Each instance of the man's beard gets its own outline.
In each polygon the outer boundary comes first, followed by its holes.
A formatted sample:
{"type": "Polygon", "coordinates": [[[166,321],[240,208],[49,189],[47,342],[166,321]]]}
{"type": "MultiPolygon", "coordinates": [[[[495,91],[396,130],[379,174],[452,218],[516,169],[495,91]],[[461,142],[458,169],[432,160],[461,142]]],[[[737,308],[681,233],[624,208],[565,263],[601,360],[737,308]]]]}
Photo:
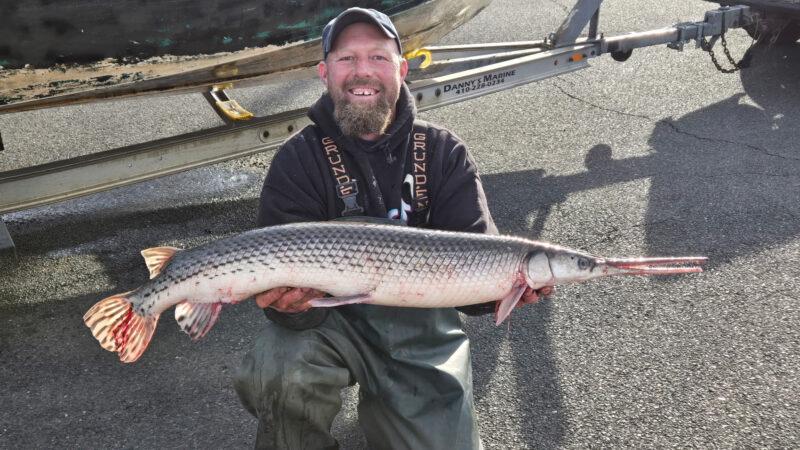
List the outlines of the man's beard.
{"type": "Polygon", "coordinates": [[[392,109],[398,98],[398,90],[388,88],[376,80],[364,80],[354,79],[344,85],[341,90],[334,89],[329,84],[328,89],[334,104],[334,120],[345,135],[356,137],[374,134],[383,134],[391,123],[392,109]],[[364,102],[352,101],[348,96],[347,91],[354,86],[365,86],[380,90],[379,94],[374,102],[364,102]]]}

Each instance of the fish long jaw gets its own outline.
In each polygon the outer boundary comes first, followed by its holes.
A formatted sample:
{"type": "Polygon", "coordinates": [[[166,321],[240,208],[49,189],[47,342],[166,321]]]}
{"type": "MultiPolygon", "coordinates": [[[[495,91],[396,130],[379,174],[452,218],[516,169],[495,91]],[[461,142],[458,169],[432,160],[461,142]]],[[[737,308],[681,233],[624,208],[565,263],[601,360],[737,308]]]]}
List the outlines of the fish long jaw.
{"type": "Polygon", "coordinates": [[[695,257],[663,257],[641,258],[617,258],[597,259],[594,271],[599,271],[598,276],[636,275],[657,274],[666,274],[697,273],[702,272],[702,268],[692,264],[703,264],[707,262],[708,257],[693,256],[695,257]]]}

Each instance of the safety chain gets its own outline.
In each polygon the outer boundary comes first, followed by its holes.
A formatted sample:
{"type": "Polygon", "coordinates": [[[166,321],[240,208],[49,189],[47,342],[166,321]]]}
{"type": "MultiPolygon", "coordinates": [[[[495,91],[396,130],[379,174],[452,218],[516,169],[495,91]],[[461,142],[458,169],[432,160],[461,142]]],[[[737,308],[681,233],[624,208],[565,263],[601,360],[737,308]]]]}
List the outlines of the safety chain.
{"type": "MultiPolygon", "coordinates": [[[[723,68],[716,58],[716,56],[705,37],[702,38],[702,48],[707,51],[710,55],[713,63],[718,70],[723,73],[733,73],[749,66],[752,59],[752,50],[756,44],[760,43],[765,36],[761,33],[761,20],[757,17],[753,25],[755,31],[749,48],[745,52],[741,60],[737,63],[731,55],[727,45],[724,31],[720,36],[721,41],[724,53],[728,61],[734,67],[730,69],[723,68]]],[[[773,33],[769,41],[768,48],[772,46],[776,41],[783,27],[777,31],[773,33]]]]}
{"type": "Polygon", "coordinates": [[[723,51],[728,61],[734,67],[729,69],[723,67],[718,61],[712,47],[710,47],[708,42],[704,36],[702,39],[702,48],[707,50],[706,51],[710,54],[712,62],[719,71],[723,73],[733,73],[749,66],[750,60],[751,50],[757,41],[754,38],[750,46],[740,61],[736,62],[733,57],[732,57],[728,48],[724,33],[720,35],[720,39],[723,49],[723,51]]]}

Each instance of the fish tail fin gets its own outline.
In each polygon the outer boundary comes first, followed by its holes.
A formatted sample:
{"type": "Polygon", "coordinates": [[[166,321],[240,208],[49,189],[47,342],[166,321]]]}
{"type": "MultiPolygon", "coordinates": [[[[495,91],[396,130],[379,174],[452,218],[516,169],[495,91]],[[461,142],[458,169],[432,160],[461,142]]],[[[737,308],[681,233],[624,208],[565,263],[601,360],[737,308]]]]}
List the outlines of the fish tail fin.
{"type": "Polygon", "coordinates": [[[83,317],[85,323],[90,329],[93,335],[105,350],[117,352],[122,362],[133,362],[139,358],[149,343],[156,327],[158,316],[148,317],[139,314],[132,310],[132,306],[127,297],[131,292],[110,296],[95,304],[83,317]]]}

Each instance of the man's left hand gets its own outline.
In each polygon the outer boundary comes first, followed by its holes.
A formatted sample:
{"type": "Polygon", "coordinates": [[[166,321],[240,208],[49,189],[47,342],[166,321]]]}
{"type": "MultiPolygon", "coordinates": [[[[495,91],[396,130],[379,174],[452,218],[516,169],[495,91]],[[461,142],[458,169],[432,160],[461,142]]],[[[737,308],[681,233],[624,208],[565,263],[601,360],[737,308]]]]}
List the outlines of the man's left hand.
{"type": "Polygon", "coordinates": [[[529,287],[526,288],[521,297],[519,302],[517,303],[516,308],[520,307],[524,304],[535,304],[538,300],[540,296],[551,296],[554,292],[554,286],[545,286],[541,288],[536,290],[529,287]]]}

